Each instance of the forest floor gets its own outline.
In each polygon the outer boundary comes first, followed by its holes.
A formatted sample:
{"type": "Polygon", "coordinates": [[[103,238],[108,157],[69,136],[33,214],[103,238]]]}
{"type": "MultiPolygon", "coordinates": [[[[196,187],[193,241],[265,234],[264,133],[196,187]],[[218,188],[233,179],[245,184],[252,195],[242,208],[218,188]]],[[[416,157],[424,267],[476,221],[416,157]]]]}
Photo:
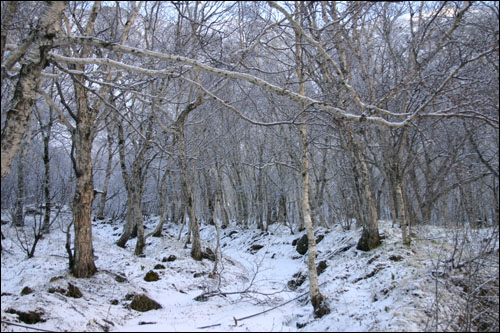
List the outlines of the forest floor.
{"type": "MultiPolygon", "coordinates": [[[[413,241],[411,247],[402,246],[400,229],[387,221],[380,221],[380,232],[384,238],[382,245],[369,253],[355,250],[361,229],[343,230],[340,225],[316,230],[316,237],[325,236],[318,244],[317,264],[324,261],[323,271],[319,276],[320,290],[327,300],[332,313],[320,318],[314,318],[311,304],[308,300],[308,279],[300,284],[301,276],[307,276],[307,255],[300,255],[291,243],[305,232],[292,234],[289,229],[281,225],[270,225],[268,232],[234,226],[221,230],[221,258],[215,278],[210,277],[214,263],[210,260],[194,261],[190,256],[190,246],[184,248],[185,234],[178,240],[179,226],[166,223],[162,238],[148,237],[145,257],[133,256],[135,239],[130,240],[124,250],[114,244],[122,232],[122,225],[108,221],[93,221],[93,243],[98,273],[89,279],[77,279],[69,274],[63,224],[71,220],[69,211],[60,215],[61,223],[40,241],[33,258],[28,259],[14,228],[9,223],[1,226],[6,239],[2,240],[1,273],[1,331],[33,331],[33,327],[51,331],[133,331],[156,332],[195,331],[353,331],[451,331],[459,329],[460,314],[465,306],[463,287],[458,283],[451,283],[464,274],[450,267],[449,260],[454,253],[453,230],[427,226],[413,228],[413,241]],[[130,308],[132,295],[144,294],[162,305],[161,309],[139,312],[130,308]],[[38,311],[43,321],[33,323],[21,322],[19,312],[38,311]],[[78,287],[82,294],[80,298],[68,297],[69,283],[78,287]],[[157,272],[160,280],[148,282],[143,279],[149,271],[157,272]],[[20,296],[24,287],[32,288],[32,293],[20,296]],[[26,328],[10,325],[5,322],[32,327],[26,328]]],[[[214,226],[202,225],[201,232],[204,248],[215,249],[216,233],[214,226]]],[[[468,232],[470,239],[483,242],[492,235],[487,228],[468,232]]],[[[158,217],[145,218],[146,233],[150,232],[158,222],[158,217]]],[[[498,231],[494,246],[498,257],[498,231]]]]}

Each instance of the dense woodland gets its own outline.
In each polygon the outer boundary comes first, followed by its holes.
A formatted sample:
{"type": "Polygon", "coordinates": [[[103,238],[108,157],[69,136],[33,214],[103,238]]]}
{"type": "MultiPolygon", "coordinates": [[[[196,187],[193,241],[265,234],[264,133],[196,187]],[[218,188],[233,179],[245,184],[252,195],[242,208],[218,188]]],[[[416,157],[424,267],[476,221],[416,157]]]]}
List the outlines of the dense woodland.
{"type": "Polygon", "coordinates": [[[255,227],[265,231],[273,224],[283,224],[293,233],[305,230],[308,236],[309,293],[316,317],[330,312],[317,283],[314,228],[341,225],[344,229],[363,228],[356,248],[368,252],[381,244],[378,220],[390,220],[400,226],[404,245],[411,247],[413,226],[425,225],[493,229],[498,240],[499,208],[499,2],[316,2],[174,2],[152,1],[103,2],[69,1],[1,1],[1,106],[2,110],[1,165],[1,208],[10,212],[12,224],[22,229],[27,214],[36,210],[43,216],[34,227],[34,241],[25,249],[28,257],[36,255],[36,244],[46,232],[66,232],[70,272],[77,277],[88,278],[97,272],[92,247],[92,220],[124,221],[117,246],[124,247],[132,237],[138,237],[133,255],[143,256],[148,236],[161,236],[164,223],[184,224],[193,260],[202,259],[200,225],[255,227]],[[53,228],[53,215],[67,205],[73,213],[72,224],[64,231],[53,228]],[[155,230],[144,232],[143,217],[156,214],[162,217],[155,230]]]}

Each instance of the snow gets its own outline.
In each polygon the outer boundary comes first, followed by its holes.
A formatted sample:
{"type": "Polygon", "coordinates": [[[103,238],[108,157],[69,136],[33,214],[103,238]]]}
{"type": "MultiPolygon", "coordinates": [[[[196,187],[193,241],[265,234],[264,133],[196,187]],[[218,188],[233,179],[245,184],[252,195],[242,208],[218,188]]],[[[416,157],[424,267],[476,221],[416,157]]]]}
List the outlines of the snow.
{"type": "MultiPolygon", "coordinates": [[[[1,320],[46,330],[63,331],[167,332],[188,331],[420,331],[428,329],[432,307],[435,301],[435,273],[437,261],[450,255],[446,230],[435,227],[413,228],[416,235],[410,248],[401,245],[400,229],[392,226],[390,221],[380,221],[380,231],[385,237],[382,246],[370,252],[357,251],[355,247],[361,231],[355,228],[345,231],[338,225],[328,230],[319,228],[315,234],[325,236],[318,244],[317,264],[324,259],[329,267],[319,276],[320,289],[332,312],[320,319],[314,318],[308,296],[308,279],[293,292],[286,286],[296,272],[306,272],[307,255],[300,256],[291,243],[304,233],[290,234],[288,227],[275,224],[265,233],[255,229],[244,230],[234,225],[221,231],[222,261],[219,265],[216,278],[209,277],[214,262],[205,259],[195,262],[190,256],[190,247],[184,248],[185,235],[178,241],[179,226],[166,222],[162,238],[148,237],[145,257],[133,256],[135,240],[130,240],[124,250],[114,244],[122,231],[122,222],[93,221],[94,251],[99,272],[89,279],[76,279],[69,274],[63,226],[71,220],[69,211],[60,216],[61,222],[38,243],[34,258],[27,259],[24,251],[18,246],[14,228],[9,225],[2,225],[2,231],[6,238],[2,242],[3,250],[1,260],[1,320]],[[163,309],[141,312],[130,309],[126,294],[147,294],[161,305],[163,309]],[[43,311],[44,322],[29,324],[20,322],[17,315],[5,312],[9,308],[21,311],[43,311]],[[67,288],[69,282],[81,289],[83,298],[71,298],[57,292],[48,293],[50,287],[67,288]],[[160,274],[160,281],[144,282],[144,276],[150,269],[160,274]],[[21,296],[20,292],[26,285],[35,290],[32,294],[21,296]],[[205,293],[216,293],[203,301],[195,301],[196,297],[205,293]],[[120,282],[115,280],[116,273],[125,276],[128,281],[120,282]],[[176,261],[162,262],[163,257],[177,256],[176,261]],[[258,243],[264,247],[256,251],[249,248],[258,243]],[[163,264],[166,269],[153,269],[156,264],[163,264]],[[252,317],[250,316],[277,307],[269,311],[252,317]],[[195,273],[203,273],[198,277],[194,277],[195,273]]],[[[453,316],[456,293],[452,286],[440,293],[440,303],[450,303],[444,315],[453,316]]],[[[201,225],[203,247],[215,248],[216,234],[214,226],[201,225]]],[[[32,330],[1,323],[2,332],[32,330]]],[[[156,226],[158,216],[145,219],[146,233],[156,226]]]]}

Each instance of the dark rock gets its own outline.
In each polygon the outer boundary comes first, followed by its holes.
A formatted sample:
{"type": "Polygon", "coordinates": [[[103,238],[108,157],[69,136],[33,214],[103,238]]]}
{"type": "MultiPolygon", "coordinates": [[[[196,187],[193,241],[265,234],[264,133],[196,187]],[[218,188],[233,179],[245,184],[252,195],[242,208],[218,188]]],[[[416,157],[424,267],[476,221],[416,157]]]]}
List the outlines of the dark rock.
{"type": "Polygon", "coordinates": [[[78,287],[75,286],[70,283],[68,283],[68,291],[66,292],[66,296],[76,298],[80,298],[83,296],[81,292],[78,287]]]}
{"type": "Polygon", "coordinates": [[[110,304],[113,305],[118,305],[119,303],[120,302],[116,299],[112,299],[114,300],[110,300],[110,304]]]}
{"type": "Polygon", "coordinates": [[[308,239],[307,234],[304,234],[299,240],[297,243],[296,247],[296,251],[300,254],[303,255],[307,252],[308,248],[308,239]]]}
{"type": "Polygon", "coordinates": [[[322,274],[326,269],[328,266],[325,260],[319,262],[316,269],[317,269],[317,272],[318,276],[322,274]]]}
{"type": "Polygon", "coordinates": [[[265,246],[259,244],[255,244],[251,246],[252,251],[253,250],[257,250],[255,251],[259,250],[265,246]]]}
{"type": "Polygon", "coordinates": [[[165,266],[161,264],[158,264],[154,266],[154,269],[165,269],[165,266]]]}
{"type": "Polygon", "coordinates": [[[303,284],[306,279],[306,275],[301,272],[300,272],[293,274],[294,279],[289,281],[288,282],[287,284],[290,290],[295,290],[300,286],[303,284]]]}
{"type": "Polygon", "coordinates": [[[176,260],[178,258],[174,255],[170,255],[168,258],[166,257],[165,256],[162,260],[162,262],[171,262],[176,260]]]}
{"type": "Polygon", "coordinates": [[[404,258],[400,255],[391,255],[389,258],[389,260],[397,262],[401,261],[404,258]]]}
{"type": "Polygon", "coordinates": [[[200,277],[206,274],[206,272],[197,272],[199,273],[194,273],[193,277],[196,278],[200,277]]]}
{"type": "Polygon", "coordinates": [[[9,308],[9,309],[5,310],[6,313],[17,314],[20,321],[21,321],[28,324],[34,324],[40,322],[45,322],[46,320],[41,317],[44,313],[42,312],[38,312],[34,311],[24,312],[9,308]]]}
{"type": "Polygon", "coordinates": [[[323,239],[324,237],[324,236],[322,233],[320,236],[319,234],[316,238],[316,244],[320,243],[323,239]]]}
{"type": "Polygon", "coordinates": [[[297,328],[299,329],[304,327],[309,323],[305,322],[307,323],[303,323],[297,322],[296,325],[297,328]]]}
{"type": "Polygon", "coordinates": [[[367,265],[369,265],[379,258],[381,256],[378,254],[374,256],[367,261],[367,265]]]}
{"type": "Polygon", "coordinates": [[[115,280],[120,283],[126,282],[127,281],[126,277],[125,277],[121,274],[116,274],[115,276],[115,280]]]}
{"type": "Polygon", "coordinates": [[[293,240],[291,245],[294,246],[296,246],[297,242],[298,242],[299,238],[297,238],[293,240]]]}
{"type": "Polygon", "coordinates": [[[207,259],[214,262],[216,258],[214,253],[210,248],[206,248],[205,251],[202,251],[202,257],[203,259],[207,259]]]}
{"type": "Polygon", "coordinates": [[[204,302],[208,301],[208,297],[206,295],[202,294],[197,296],[193,299],[196,301],[200,302],[204,302]]]}
{"type": "Polygon", "coordinates": [[[137,311],[144,312],[152,310],[161,309],[162,307],[160,304],[145,295],[135,295],[130,305],[130,308],[137,311]]]}
{"type": "Polygon", "coordinates": [[[64,295],[67,291],[63,288],[59,287],[50,287],[48,290],[49,293],[54,293],[56,292],[64,295]]]}
{"type": "Polygon", "coordinates": [[[63,276],[54,276],[56,277],[52,277],[49,281],[50,282],[54,282],[63,278],[63,276]]]}
{"type": "Polygon", "coordinates": [[[144,278],[144,280],[148,282],[157,281],[159,280],[159,274],[151,270],[148,272],[147,272],[144,278]]]}
{"type": "Polygon", "coordinates": [[[257,244],[253,244],[248,250],[249,252],[253,254],[260,250],[260,249],[264,247],[263,245],[257,244]]]}
{"type": "Polygon", "coordinates": [[[30,294],[34,292],[34,290],[27,286],[25,286],[22,290],[20,294],[22,296],[30,294]]]}
{"type": "Polygon", "coordinates": [[[377,264],[374,269],[369,273],[363,277],[360,277],[353,280],[352,283],[356,283],[364,279],[367,279],[372,277],[387,266],[383,265],[385,264],[377,264]]]}

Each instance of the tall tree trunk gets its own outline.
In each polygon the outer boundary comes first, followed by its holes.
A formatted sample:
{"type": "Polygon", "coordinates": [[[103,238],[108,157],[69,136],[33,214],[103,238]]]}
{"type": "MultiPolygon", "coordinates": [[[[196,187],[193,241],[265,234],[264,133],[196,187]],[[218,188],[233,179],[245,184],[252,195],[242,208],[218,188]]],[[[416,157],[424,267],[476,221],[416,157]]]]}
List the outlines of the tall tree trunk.
{"type": "Polygon", "coordinates": [[[284,225],[287,225],[287,217],[288,219],[287,212],[287,198],[285,194],[283,193],[281,193],[279,201],[278,218],[284,225]]]}
{"type": "Polygon", "coordinates": [[[182,174],[182,180],[184,192],[184,196],[187,202],[187,212],[189,217],[190,233],[192,236],[192,240],[191,257],[198,261],[202,260],[201,242],[200,238],[199,227],[196,216],[194,196],[188,172],[188,166],[186,146],[185,141],[184,123],[188,114],[203,102],[203,97],[200,95],[194,103],[190,103],[181,113],[177,121],[177,141],[179,145],[179,149],[182,174]]]}
{"type": "MultiPolygon", "coordinates": [[[[307,120],[305,116],[306,106],[303,102],[301,105],[302,123],[299,127],[300,136],[302,145],[301,172],[302,207],[304,222],[308,238],[308,265],[309,287],[309,294],[314,310],[315,317],[321,317],[329,313],[330,310],[323,295],[320,293],[317,273],[315,261],[316,255],[316,243],[311,215],[309,196],[310,195],[309,154],[307,131],[307,120]]],[[[305,84],[303,72],[302,45],[302,37],[296,30],[295,34],[296,66],[296,71],[299,84],[299,94],[305,96],[305,84]]],[[[296,9],[296,21],[301,18],[298,6],[298,2],[295,3],[296,9]]]]}
{"type": "Polygon", "coordinates": [[[236,167],[235,170],[236,180],[235,189],[237,197],[239,216],[240,222],[246,229],[248,226],[249,213],[248,210],[248,202],[247,197],[244,190],[241,171],[239,167],[236,167]]]}
{"type": "Polygon", "coordinates": [[[17,196],[15,206],[15,212],[13,218],[13,222],[14,226],[20,227],[24,226],[24,215],[25,195],[24,169],[25,163],[25,150],[27,150],[26,141],[22,145],[17,167],[17,196]]]}
{"type": "Polygon", "coordinates": [[[45,208],[44,219],[42,227],[42,233],[50,233],[50,218],[52,205],[50,193],[50,186],[51,182],[50,173],[50,150],[49,152],[50,145],[51,131],[53,123],[53,112],[52,108],[49,108],[49,121],[46,126],[43,136],[44,150],[43,156],[44,170],[44,188],[45,208]]]}
{"type": "Polygon", "coordinates": [[[112,148],[113,141],[112,136],[110,132],[110,124],[107,122],[106,126],[108,130],[107,135],[107,147],[108,157],[106,166],[104,186],[103,187],[100,199],[99,208],[97,215],[97,219],[104,220],[104,212],[107,196],[107,194],[111,177],[111,171],[113,155],[112,148]]]}
{"type": "Polygon", "coordinates": [[[364,216],[362,236],[357,245],[357,249],[365,251],[368,251],[373,249],[380,245],[380,239],[378,227],[378,218],[373,191],[371,187],[368,167],[364,155],[362,154],[359,141],[356,139],[352,141],[352,146],[355,155],[359,163],[360,170],[363,199],[365,203],[364,207],[365,209],[363,213],[364,216]]]}
{"type": "Polygon", "coordinates": [[[401,177],[398,171],[398,175],[396,179],[396,189],[398,209],[398,213],[400,221],[402,232],[402,236],[403,244],[409,246],[411,242],[408,229],[408,220],[406,216],[406,211],[405,202],[403,194],[403,189],[401,177]]]}
{"type": "Polygon", "coordinates": [[[264,173],[262,168],[263,162],[263,143],[259,148],[259,168],[257,172],[257,191],[256,195],[257,221],[257,226],[259,230],[264,230],[264,206],[263,181],[264,173]]]}
{"type": "Polygon", "coordinates": [[[142,256],[144,251],[145,244],[144,229],[142,211],[142,198],[144,191],[144,183],[146,175],[147,163],[145,160],[145,155],[149,148],[149,143],[147,142],[152,136],[153,112],[149,118],[145,135],[146,139],[134,161],[129,172],[127,170],[125,158],[125,143],[122,124],[118,124],[119,149],[120,163],[123,178],[126,188],[128,197],[127,204],[127,216],[125,225],[121,236],[117,243],[118,246],[125,247],[126,242],[132,237],[137,236],[134,254],[138,256],[142,256]]]}
{"type": "Polygon", "coordinates": [[[76,158],[72,156],[76,179],[76,185],[73,203],[74,225],[75,234],[74,247],[74,263],[72,268],[72,272],[75,277],[84,278],[94,275],[97,271],[94,260],[92,241],[91,221],[92,205],[94,197],[94,192],[92,170],[91,154],[93,139],[93,126],[95,118],[94,110],[88,107],[86,98],[84,88],[75,83],[75,89],[78,106],[78,115],[77,119],[76,130],[73,136],[73,145],[76,158]]]}
{"type": "Polygon", "coordinates": [[[129,189],[131,190],[127,190],[127,209],[125,225],[124,225],[122,233],[120,237],[116,243],[119,247],[125,248],[126,244],[133,234],[136,227],[136,207],[137,199],[135,198],[136,194],[135,190],[129,189]]]}
{"type": "Polygon", "coordinates": [[[167,202],[167,188],[166,183],[170,170],[169,172],[168,165],[167,168],[163,174],[160,183],[159,197],[160,201],[160,220],[154,230],[151,234],[154,237],[161,237],[162,233],[163,226],[167,219],[169,214],[169,210],[167,202]]]}
{"type": "Polygon", "coordinates": [[[216,163],[216,168],[212,171],[217,180],[217,185],[216,189],[217,193],[217,201],[218,201],[221,214],[222,222],[222,228],[225,228],[229,226],[229,220],[225,202],[223,194],[222,172],[218,163],[216,163]]]}
{"type": "Polygon", "coordinates": [[[207,219],[207,223],[210,225],[214,225],[215,207],[214,203],[216,199],[215,196],[215,190],[213,187],[213,183],[215,180],[211,181],[210,177],[207,170],[205,169],[203,173],[204,179],[205,179],[206,199],[206,203],[208,211],[207,219]]]}
{"type": "Polygon", "coordinates": [[[26,156],[31,140],[32,128],[29,120],[28,125],[28,129],[25,135],[24,140],[21,145],[21,151],[19,157],[17,175],[17,192],[16,205],[15,213],[13,221],[15,226],[24,226],[24,206],[26,202],[25,179],[24,180],[25,173],[25,169],[24,171],[26,156]]]}
{"type": "Polygon", "coordinates": [[[301,172],[302,180],[302,208],[305,226],[308,238],[308,265],[309,287],[309,292],[314,311],[316,317],[321,317],[330,312],[330,310],[319,290],[318,278],[315,261],[316,253],[316,244],[314,231],[311,216],[309,201],[309,172],[308,151],[307,132],[306,123],[299,126],[302,142],[302,168],[301,172]]]}
{"type": "MultiPolygon", "coordinates": [[[[100,108],[96,105],[90,108],[86,89],[80,84],[86,80],[83,75],[76,75],[72,77],[74,89],[77,114],[76,116],[71,113],[76,123],[76,127],[72,130],[72,144],[71,157],[76,179],[75,191],[73,201],[73,222],[75,234],[74,245],[74,255],[72,259],[70,255],[70,268],[74,276],[78,278],[85,278],[94,275],[97,271],[95,264],[93,251],[91,223],[92,205],[94,197],[94,192],[91,155],[93,143],[95,135],[95,121],[100,108]]],[[[90,35],[93,29],[100,5],[99,1],[94,3],[85,31],[85,35],[90,35]]],[[[90,51],[89,46],[84,46],[78,55],[82,58],[88,57],[90,51]]],[[[85,72],[84,65],[70,65],[70,69],[85,72]]]]}

